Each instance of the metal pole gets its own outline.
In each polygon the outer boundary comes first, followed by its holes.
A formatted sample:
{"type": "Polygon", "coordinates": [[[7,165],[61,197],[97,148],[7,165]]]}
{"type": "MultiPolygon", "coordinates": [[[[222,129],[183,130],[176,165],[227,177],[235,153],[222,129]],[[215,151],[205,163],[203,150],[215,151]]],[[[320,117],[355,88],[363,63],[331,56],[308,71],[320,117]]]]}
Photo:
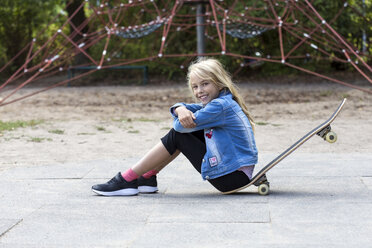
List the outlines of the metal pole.
{"type": "MultiPolygon", "coordinates": [[[[367,37],[365,29],[365,23],[363,23],[362,34],[362,53],[365,54],[367,53],[367,37]]],[[[365,13],[366,6],[365,4],[365,0],[362,1],[363,5],[362,4],[363,8],[363,17],[366,18],[365,13]]]]}
{"type": "Polygon", "coordinates": [[[205,8],[203,3],[198,3],[197,6],[197,15],[196,19],[197,27],[196,25],[197,33],[197,49],[198,57],[203,57],[199,54],[204,54],[205,52],[205,21],[204,17],[205,13],[205,8]]]}

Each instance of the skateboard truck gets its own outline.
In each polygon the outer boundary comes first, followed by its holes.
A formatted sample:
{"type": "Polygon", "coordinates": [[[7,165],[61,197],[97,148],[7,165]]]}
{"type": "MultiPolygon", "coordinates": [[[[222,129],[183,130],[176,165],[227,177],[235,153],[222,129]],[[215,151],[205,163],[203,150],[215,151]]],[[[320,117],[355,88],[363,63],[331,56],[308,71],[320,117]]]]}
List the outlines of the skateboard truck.
{"type": "Polygon", "coordinates": [[[318,132],[317,135],[321,137],[325,140],[330,143],[333,143],[337,141],[337,136],[335,132],[331,131],[331,126],[329,125],[327,126],[318,132]]]}
{"type": "Polygon", "coordinates": [[[258,187],[258,193],[261,195],[267,195],[269,192],[270,184],[267,179],[266,174],[264,174],[253,184],[258,187]]]}

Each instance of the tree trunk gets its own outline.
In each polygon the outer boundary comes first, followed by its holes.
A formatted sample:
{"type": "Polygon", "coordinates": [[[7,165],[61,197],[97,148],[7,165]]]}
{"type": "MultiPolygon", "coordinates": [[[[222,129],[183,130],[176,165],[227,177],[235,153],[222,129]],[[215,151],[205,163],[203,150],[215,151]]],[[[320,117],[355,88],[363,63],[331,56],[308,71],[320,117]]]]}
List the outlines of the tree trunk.
{"type": "MultiPolygon", "coordinates": [[[[66,10],[68,14],[69,19],[72,15],[71,21],[72,25],[70,25],[70,36],[73,41],[79,45],[80,44],[84,42],[84,38],[82,34],[88,32],[88,27],[86,24],[85,26],[81,28],[81,26],[86,20],[87,19],[84,11],[84,7],[81,7],[77,13],[74,12],[81,6],[81,4],[85,1],[83,0],[74,0],[69,4],[70,0],[67,0],[67,5],[66,10]],[[81,32],[76,32],[78,30],[81,32]]],[[[88,61],[84,54],[82,54],[77,48],[76,53],[76,55],[74,60],[74,64],[77,65],[87,63],[88,61]]]]}

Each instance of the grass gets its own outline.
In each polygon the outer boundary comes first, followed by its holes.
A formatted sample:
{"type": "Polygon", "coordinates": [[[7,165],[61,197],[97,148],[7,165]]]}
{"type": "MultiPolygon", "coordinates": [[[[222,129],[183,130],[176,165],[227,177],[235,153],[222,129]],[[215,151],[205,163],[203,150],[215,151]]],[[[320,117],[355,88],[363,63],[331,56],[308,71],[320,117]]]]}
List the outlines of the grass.
{"type": "Polygon", "coordinates": [[[96,130],[101,132],[108,133],[113,133],[110,131],[106,130],[106,128],[100,126],[96,126],[96,130]]]}
{"type": "Polygon", "coordinates": [[[349,98],[351,96],[349,94],[345,93],[340,96],[343,98],[349,98]]]}
{"type": "Polygon", "coordinates": [[[129,130],[128,133],[131,133],[136,134],[140,132],[137,130],[129,130]]]}
{"type": "Polygon", "coordinates": [[[82,132],[84,133],[79,133],[76,135],[97,135],[94,133],[86,133],[82,132]]]}
{"type": "Polygon", "coordinates": [[[96,129],[99,131],[106,131],[106,129],[105,128],[100,126],[96,126],[96,129]]]}
{"type": "Polygon", "coordinates": [[[137,121],[144,122],[159,122],[159,120],[145,118],[143,117],[141,118],[136,119],[137,121]]]}
{"type": "Polygon", "coordinates": [[[124,122],[122,123],[128,122],[132,122],[132,119],[130,118],[121,118],[117,119],[112,119],[113,121],[118,122],[124,122]]]}
{"type": "Polygon", "coordinates": [[[41,120],[32,120],[30,121],[12,121],[6,122],[0,121],[0,132],[8,131],[12,131],[18,128],[35,127],[35,126],[40,124],[44,122],[41,120]]]}
{"type": "MultiPolygon", "coordinates": [[[[5,138],[4,140],[6,141],[15,140],[19,140],[23,137],[25,136],[21,135],[23,136],[14,136],[10,135],[10,136],[5,138]]],[[[1,136],[2,136],[1,132],[0,135],[1,136]]]]}
{"type": "Polygon", "coordinates": [[[262,126],[267,125],[270,123],[264,122],[257,122],[254,124],[262,126]]]}
{"type": "Polygon", "coordinates": [[[40,143],[45,139],[43,138],[35,137],[31,137],[30,141],[29,139],[30,142],[40,143]]]}
{"type": "Polygon", "coordinates": [[[277,127],[283,125],[281,124],[271,124],[267,122],[256,122],[255,124],[259,126],[263,126],[270,125],[277,127]]]}
{"type": "Polygon", "coordinates": [[[57,134],[61,135],[64,134],[64,130],[54,129],[56,130],[49,130],[48,132],[53,134],[57,134]]]}
{"type": "Polygon", "coordinates": [[[40,143],[44,141],[45,140],[50,141],[54,141],[50,138],[45,138],[35,137],[31,137],[29,141],[31,142],[40,143]]]}
{"type": "Polygon", "coordinates": [[[125,118],[113,119],[113,121],[117,122],[121,122],[125,123],[137,121],[142,122],[159,122],[160,120],[145,118],[146,117],[141,117],[139,118],[132,119],[130,118],[125,118]]]}
{"type": "Polygon", "coordinates": [[[333,92],[331,90],[328,90],[320,92],[320,96],[325,97],[331,96],[333,92]]]}

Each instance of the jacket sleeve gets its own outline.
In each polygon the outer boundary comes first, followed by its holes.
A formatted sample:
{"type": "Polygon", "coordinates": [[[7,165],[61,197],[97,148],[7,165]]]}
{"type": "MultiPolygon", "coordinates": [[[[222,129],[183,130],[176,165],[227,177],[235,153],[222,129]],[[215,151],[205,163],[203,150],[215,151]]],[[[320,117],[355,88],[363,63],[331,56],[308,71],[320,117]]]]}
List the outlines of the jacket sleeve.
{"type": "Polygon", "coordinates": [[[213,100],[204,107],[194,112],[194,114],[196,118],[195,120],[196,126],[195,128],[184,128],[181,124],[177,116],[174,116],[173,128],[178,132],[184,133],[188,133],[200,130],[207,128],[210,128],[218,126],[222,126],[225,122],[224,117],[223,105],[217,100],[213,100]]]}
{"type": "Polygon", "coordinates": [[[202,109],[202,105],[200,104],[189,104],[181,103],[178,103],[174,104],[174,105],[170,107],[170,113],[171,113],[173,117],[177,117],[174,111],[177,107],[184,106],[189,110],[194,113],[198,110],[202,109]]]}

